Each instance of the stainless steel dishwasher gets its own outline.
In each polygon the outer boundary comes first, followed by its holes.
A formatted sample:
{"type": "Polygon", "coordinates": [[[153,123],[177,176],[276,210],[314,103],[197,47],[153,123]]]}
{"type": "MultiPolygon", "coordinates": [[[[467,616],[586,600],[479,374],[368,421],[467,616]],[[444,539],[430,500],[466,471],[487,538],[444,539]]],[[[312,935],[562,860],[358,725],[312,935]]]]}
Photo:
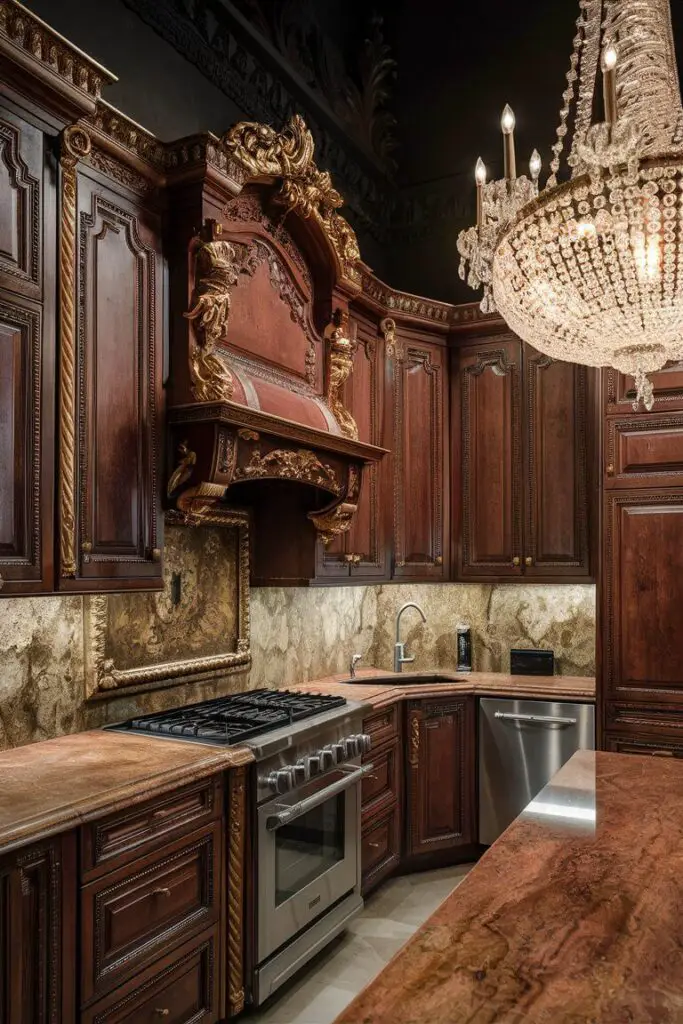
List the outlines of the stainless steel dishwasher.
{"type": "Polygon", "coordinates": [[[595,718],[593,704],[483,698],[479,702],[479,842],[489,846],[549,781],[577,749],[595,749],[595,718]]]}

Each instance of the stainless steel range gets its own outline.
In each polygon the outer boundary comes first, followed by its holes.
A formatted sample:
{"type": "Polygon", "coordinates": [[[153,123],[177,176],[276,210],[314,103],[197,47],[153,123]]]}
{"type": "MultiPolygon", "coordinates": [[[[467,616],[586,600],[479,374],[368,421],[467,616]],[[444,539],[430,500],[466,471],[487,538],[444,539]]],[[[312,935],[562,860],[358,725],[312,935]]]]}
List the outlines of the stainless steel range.
{"type": "Polygon", "coordinates": [[[153,735],[213,744],[244,744],[252,748],[256,759],[255,810],[255,841],[257,853],[257,876],[253,889],[257,902],[256,968],[253,1000],[258,1006],[348,924],[362,908],[360,856],[361,779],[372,770],[372,765],[361,765],[361,756],[370,750],[370,737],[361,732],[363,718],[370,706],[337,697],[277,690],[257,690],[134,719],[111,728],[148,732],[153,735]]]}

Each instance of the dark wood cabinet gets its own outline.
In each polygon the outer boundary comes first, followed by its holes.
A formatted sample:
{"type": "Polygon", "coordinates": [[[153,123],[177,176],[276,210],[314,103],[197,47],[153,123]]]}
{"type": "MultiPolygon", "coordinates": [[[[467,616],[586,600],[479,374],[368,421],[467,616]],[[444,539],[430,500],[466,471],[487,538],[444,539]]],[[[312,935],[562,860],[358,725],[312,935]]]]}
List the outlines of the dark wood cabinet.
{"type": "Polygon", "coordinates": [[[402,853],[403,793],[402,720],[400,705],[393,705],[373,714],[364,721],[364,731],[371,736],[372,750],[362,758],[365,764],[372,764],[372,774],[365,778],[362,785],[361,848],[362,893],[366,895],[393,874],[400,865],[402,853]]]}
{"type": "Polygon", "coordinates": [[[52,589],[52,493],[54,476],[53,417],[54,413],[55,333],[54,269],[56,232],[54,164],[50,149],[50,140],[35,125],[0,106],[0,588],[4,594],[38,592],[52,589]]]}
{"type": "Polygon", "coordinates": [[[475,843],[475,824],[474,699],[470,697],[409,701],[407,707],[406,820],[406,852],[408,856],[439,853],[475,843]]]}
{"type": "Polygon", "coordinates": [[[393,578],[398,579],[441,580],[449,578],[449,450],[444,430],[448,420],[448,394],[447,349],[414,333],[406,333],[398,342],[394,369],[393,402],[394,500],[393,549],[393,578]]]}
{"type": "Polygon", "coordinates": [[[0,1020],[5,1024],[55,1024],[74,1019],[74,989],[71,971],[75,949],[71,930],[76,878],[75,837],[71,834],[20,851],[0,859],[0,1020]]]}
{"type": "Polygon", "coordinates": [[[161,586],[161,505],[159,492],[161,467],[162,279],[160,216],[140,201],[113,188],[82,163],[77,174],[76,256],[78,305],[73,358],[75,377],[74,401],[63,388],[60,397],[59,425],[72,433],[74,442],[73,465],[67,469],[76,486],[72,493],[62,484],[60,500],[61,584],[65,589],[113,589],[161,586]]]}
{"type": "Polygon", "coordinates": [[[454,442],[458,446],[461,469],[461,509],[460,578],[548,580],[587,579],[591,573],[590,527],[596,476],[593,467],[593,374],[588,368],[550,359],[508,334],[464,346],[459,353],[459,422],[455,423],[454,442]]]}
{"type": "MultiPolygon", "coordinates": [[[[317,580],[361,581],[386,578],[388,571],[387,534],[387,504],[390,499],[388,472],[388,460],[384,459],[381,463],[365,466],[358,507],[349,531],[334,538],[328,546],[319,543],[316,573],[317,580]]],[[[353,371],[346,384],[345,404],[355,419],[360,441],[383,447],[385,442],[386,389],[385,349],[376,325],[359,318],[356,323],[357,346],[353,371]]]]}

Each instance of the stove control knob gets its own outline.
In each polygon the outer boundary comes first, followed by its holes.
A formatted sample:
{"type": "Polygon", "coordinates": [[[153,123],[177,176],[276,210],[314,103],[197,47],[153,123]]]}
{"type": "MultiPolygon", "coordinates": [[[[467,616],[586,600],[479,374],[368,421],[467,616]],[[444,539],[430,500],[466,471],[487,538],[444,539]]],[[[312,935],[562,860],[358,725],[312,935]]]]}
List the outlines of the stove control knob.
{"type": "Polygon", "coordinates": [[[312,776],[317,775],[321,770],[321,765],[320,756],[316,755],[311,755],[306,758],[305,764],[307,764],[309,771],[309,775],[312,776]]]}
{"type": "Polygon", "coordinates": [[[292,771],[295,785],[300,785],[307,781],[310,777],[310,767],[304,760],[294,765],[292,771]]]}
{"type": "Polygon", "coordinates": [[[367,753],[371,751],[372,743],[371,736],[367,734],[360,734],[359,738],[361,747],[361,753],[367,753]]]}
{"type": "Polygon", "coordinates": [[[268,783],[273,791],[278,794],[283,794],[289,792],[293,787],[294,783],[293,770],[289,767],[280,769],[271,773],[268,779],[268,783]]]}
{"type": "Polygon", "coordinates": [[[334,752],[331,748],[328,747],[321,750],[319,754],[321,770],[325,771],[333,766],[335,762],[334,752]]]}
{"type": "Polygon", "coordinates": [[[345,744],[341,742],[331,744],[331,748],[335,764],[341,763],[345,760],[346,754],[345,744]]]}
{"type": "Polygon", "coordinates": [[[343,743],[345,751],[345,756],[348,760],[356,756],[355,747],[355,736],[349,736],[344,739],[343,743]]]}

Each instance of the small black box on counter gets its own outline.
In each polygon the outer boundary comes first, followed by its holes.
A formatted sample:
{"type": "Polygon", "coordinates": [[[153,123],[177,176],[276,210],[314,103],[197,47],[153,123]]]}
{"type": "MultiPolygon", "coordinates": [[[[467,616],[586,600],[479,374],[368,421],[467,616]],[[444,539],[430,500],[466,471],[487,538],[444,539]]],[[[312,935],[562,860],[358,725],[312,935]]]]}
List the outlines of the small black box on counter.
{"type": "Polygon", "coordinates": [[[512,675],[529,675],[550,676],[554,675],[554,652],[547,650],[510,649],[510,671],[512,675]]]}

